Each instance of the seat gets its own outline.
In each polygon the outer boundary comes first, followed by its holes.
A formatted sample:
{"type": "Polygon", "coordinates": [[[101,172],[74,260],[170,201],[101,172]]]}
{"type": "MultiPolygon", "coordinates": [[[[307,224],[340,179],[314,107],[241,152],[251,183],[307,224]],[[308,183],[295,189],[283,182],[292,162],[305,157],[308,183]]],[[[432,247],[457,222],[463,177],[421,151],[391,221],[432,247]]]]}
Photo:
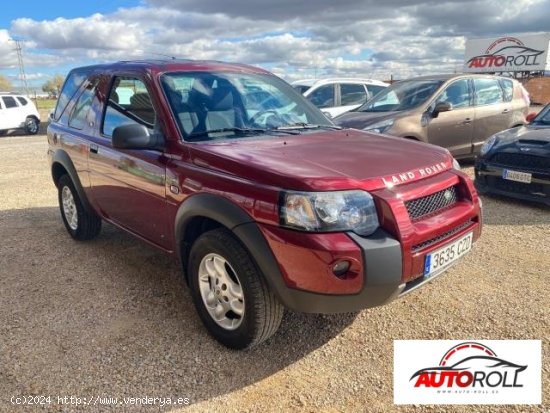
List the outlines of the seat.
{"type": "Polygon", "coordinates": [[[134,114],[145,122],[153,126],[155,122],[155,114],[151,100],[149,94],[145,92],[139,92],[130,97],[130,106],[128,109],[128,111],[134,114]]]}

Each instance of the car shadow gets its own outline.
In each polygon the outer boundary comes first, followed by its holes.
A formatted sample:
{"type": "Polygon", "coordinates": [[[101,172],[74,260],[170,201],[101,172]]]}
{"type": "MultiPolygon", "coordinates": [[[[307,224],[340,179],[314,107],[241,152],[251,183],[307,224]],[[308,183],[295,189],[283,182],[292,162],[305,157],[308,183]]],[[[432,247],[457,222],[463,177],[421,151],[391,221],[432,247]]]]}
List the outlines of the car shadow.
{"type": "Polygon", "coordinates": [[[259,382],[277,373],[311,353],[322,350],[323,346],[355,321],[356,314],[327,315],[311,315],[287,313],[277,334],[260,346],[248,351],[232,351],[220,345],[206,333],[194,309],[189,292],[182,279],[179,265],[170,257],[145,243],[110,225],[105,224],[99,238],[88,242],[74,242],[67,234],[62,224],[57,206],[0,211],[0,264],[3,287],[0,291],[0,310],[2,319],[7,321],[0,328],[0,393],[5,394],[97,395],[101,397],[187,397],[192,404],[226,394],[259,382]]]}

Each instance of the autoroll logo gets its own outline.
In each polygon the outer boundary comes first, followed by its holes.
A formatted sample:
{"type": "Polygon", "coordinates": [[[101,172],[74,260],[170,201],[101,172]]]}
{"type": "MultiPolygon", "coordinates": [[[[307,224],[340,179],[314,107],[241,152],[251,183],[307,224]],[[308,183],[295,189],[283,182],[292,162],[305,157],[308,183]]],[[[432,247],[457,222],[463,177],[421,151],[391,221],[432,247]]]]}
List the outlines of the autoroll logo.
{"type": "Polygon", "coordinates": [[[431,341],[404,340],[394,342],[394,399],[397,404],[527,404],[541,403],[541,344],[538,340],[466,341],[461,342],[440,340],[431,341]],[[433,360],[439,352],[438,359],[433,360]]]}
{"type": "Polygon", "coordinates": [[[504,37],[496,40],[486,49],[484,54],[477,55],[469,59],[466,63],[469,68],[484,68],[498,70],[505,70],[514,67],[524,67],[536,66],[540,64],[538,60],[540,55],[544,53],[544,50],[540,50],[528,47],[519,39],[512,37],[504,37]]]}
{"type": "Polygon", "coordinates": [[[465,342],[456,345],[449,349],[443,356],[438,366],[425,368],[419,370],[413,374],[410,380],[414,382],[414,387],[454,389],[480,389],[484,390],[511,387],[523,387],[519,379],[519,374],[529,366],[516,364],[498,357],[495,352],[485,345],[475,342],[465,342]]]}

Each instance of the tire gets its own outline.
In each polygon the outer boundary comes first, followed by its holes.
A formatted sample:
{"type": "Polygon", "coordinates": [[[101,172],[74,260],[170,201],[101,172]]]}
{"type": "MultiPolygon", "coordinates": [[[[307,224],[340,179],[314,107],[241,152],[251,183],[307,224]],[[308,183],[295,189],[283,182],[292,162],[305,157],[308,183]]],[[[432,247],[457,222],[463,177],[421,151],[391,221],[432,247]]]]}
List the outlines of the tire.
{"type": "Polygon", "coordinates": [[[58,198],[60,210],[63,222],[67,230],[73,239],[81,241],[93,239],[98,235],[101,229],[101,219],[94,213],[87,212],[83,206],[72,180],[68,175],[63,175],[58,182],[58,198]]]}
{"type": "Polygon", "coordinates": [[[189,283],[194,304],[201,319],[210,334],[221,343],[230,348],[237,349],[251,348],[266,340],[276,332],[280,325],[285,310],[271,291],[248,253],[230,231],[224,228],[219,228],[204,233],[196,240],[191,249],[188,264],[189,283]],[[214,308],[218,310],[219,321],[214,320],[214,308]],[[213,305],[207,306],[208,300],[213,305]]]}
{"type": "Polygon", "coordinates": [[[3,136],[7,134],[8,130],[0,130],[0,136],[3,136]]]}
{"type": "Polygon", "coordinates": [[[39,129],[39,122],[36,118],[32,117],[27,117],[25,121],[25,132],[29,135],[34,135],[38,133],[39,129]]]}

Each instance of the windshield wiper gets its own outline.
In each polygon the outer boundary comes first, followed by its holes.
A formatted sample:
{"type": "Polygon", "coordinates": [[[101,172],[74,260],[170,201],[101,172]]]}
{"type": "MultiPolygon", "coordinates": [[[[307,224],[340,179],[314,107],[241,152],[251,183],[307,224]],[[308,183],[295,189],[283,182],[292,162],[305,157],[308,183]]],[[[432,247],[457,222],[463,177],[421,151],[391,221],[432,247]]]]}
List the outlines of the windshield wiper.
{"type": "Polygon", "coordinates": [[[300,123],[296,123],[292,124],[286,125],[276,127],[275,130],[280,130],[285,131],[283,130],[304,129],[322,129],[339,130],[343,129],[342,127],[334,125],[320,125],[316,124],[300,123]]]}
{"type": "Polygon", "coordinates": [[[235,132],[250,134],[257,134],[264,133],[268,130],[259,128],[249,128],[229,127],[224,128],[214,129],[209,130],[192,133],[188,134],[187,137],[191,137],[206,136],[212,133],[235,132]]]}

